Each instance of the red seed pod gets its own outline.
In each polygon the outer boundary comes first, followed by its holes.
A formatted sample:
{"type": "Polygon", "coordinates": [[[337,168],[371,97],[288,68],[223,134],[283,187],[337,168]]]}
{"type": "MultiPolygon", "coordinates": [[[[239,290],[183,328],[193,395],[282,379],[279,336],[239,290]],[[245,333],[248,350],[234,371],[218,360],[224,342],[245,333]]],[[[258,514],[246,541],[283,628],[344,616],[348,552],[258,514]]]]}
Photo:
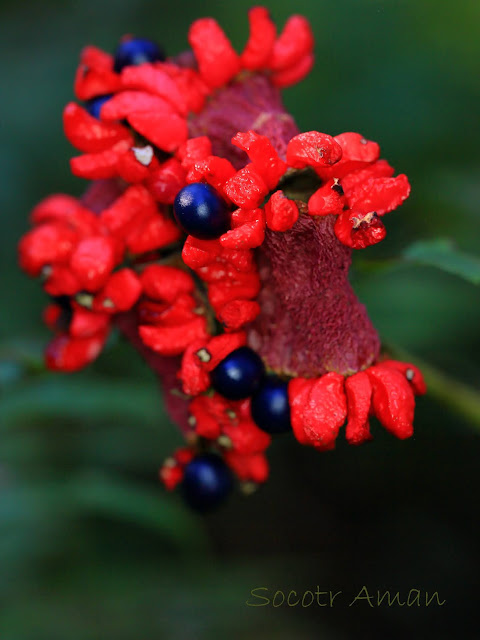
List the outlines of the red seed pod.
{"type": "Polygon", "coordinates": [[[207,136],[200,136],[202,137],[191,138],[177,149],[176,154],[180,161],[181,161],[182,167],[188,170],[197,162],[204,160],[212,154],[212,146],[210,140],[207,136]]]}
{"type": "Polygon", "coordinates": [[[26,233],[21,239],[19,243],[19,259],[21,268],[27,272],[30,276],[39,276],[44,266],[67,261],[71,254],[78,239],[78,236],[76,232],[68,228],[66,224],[58,223],[42,224],[26,233]]]}
{"type": "Polygon", "coordinates": [[[394,172],[393,166],[392,168],[387,161],[382,159],[377,161],[363,169],[358,169],[349,173],[343,177],[341,182],[344,193],[348,196],[353,189],[355,187],[365,182],[371,178],[386,177],[391,177],[394,172]]]}
{"type": "Polygon", "coordinates": [[[191,25],[188,36],[188,40],[193,50],[198,63],[200,73],[203,79],[210,88],[215,89],[221,87],[234,77],[240,69],[240,60],[223,31],[215,20],[211,18],[204,18],[196,21],[191,25]]]}
{"type": "Polygon", "coordinates": [[[189,406],[189,410],[195,421],[194,429],[198,436],[211,440],[215,440],[222,434],[222,425],[229,420],[226,412],[229,408],[228,402],[218,394],[210,395],[199,396],[192,401],[189,406]]]}
{"type": "Polygon", "coordinates": [[[83,288],[87,291],[92,292],[96,292],[106,284],[111,272],[115,265],[116,243],[113,238],[102,236],[91,236],[93,237],[83,239],[75,248],[70,259],[70,268],[83,288]]]}
{"type": "Polygon", "coordinates": [[[61,318],[62,314],[62,310],[60,306],[56,304],[50,304],[43,310],[42,317],[43,321],[47,327],[51,330],[56,332],[58,328],[58,323],[61,318]]]}
{"type": "Polygon", "coordinates": [[[224,191],[233,202],[239,207],[246,209],[250,209],[258,207],[268,193],[269,190],[262,177],[250,163],[238,172],[231,178],[227,182],[224,187],[224,191]]]}
{"type": "Polygon", "coordinates": [[[65,334],[56,336],[48,345],[45,354],[45,360],[47,368],[54,371],[70,372],[79,370],[96,359],[102,349],[108,334],[107,332],[102,332],[96,335],[86,338],[73,338],[65,334]]]}
{"type": "Polygon", "coordinates": [[[100,112],[101,120],[106,121],[111,121],[122,120],[132,113],[145,112],[150,113],[155,112],[169,114],[176,114],[178,109],[167,99],[158,95],[153,95],[144,91],[126,90],[115,94],[101,106],[100,112]]]}
{"type": "Polygon", "coordinates": [[[50,273],[44,284],[44,289],[46,293],[52,296],[59,296],[63,295],[72,296],[79,292],[82,287],[77,277],[72,273],[71,269],[67,266],[56,264],[51,267],[49,267],[50,273]]]}
{"type": "Polygon", "coordinates": [[[180,230],[174,222],[169,218],[165,216],[162,212],[158,211],[157,213],[152,215],[140,222],[134,229],[130,231],[126,240],[127,248],[134,254],[140,254],[155,250],[167,246],[181,238],[182,234],[180,230]]]}
{"type": "Polygon", "coordinates": [[[206,318],[198,316],[185,324],[167,327],[149,326],[139,326],[139,333],[143,343],[157,353],[166,356],[181,355],[193,340],[202,339],[206,339],[207,335],[206,324],[206,318]]]}
{"type": "Polygon", "coordinates": [[[222,251],[221,245],[218,240],[201,240],[188,236],[184,244],[182,255],[183,260],[187,266],[195,270],[210,264],[215,261],[216,257],[220,255],[222,251]]]}
{"type": "Polygon", "coordinates": [[[83,108],[73,102],[69,102],[66,106],[63,113],[63,121],[64,131],[67,138],[72,145],[81,151],[89,153],[96,153],[108,149],[114,144],[122,140],[130,140],[131,136],[126,128],[120,124],[103,122],[92,116],[83,108]]]}
{"type": "Polygon", "coordinates": [[[202,368],[208,372],[212,371],[226,356],[236,349],[246,344],[246,334],[243,332],[238,332],[234,333],[222,334],[213,337],[196,353],[200,359],[202,368]]]}
{"type": "Polygon", "coordinates": [[[142,291],[142,286],[138,277],[132,269],[124,268],[112,274],[102,291],[95,297],[93,304],[93,308],[98,311],[102,310],[109,314],[127,311],[132,308],[137,301],[142,291]]]}
{"type": "Polygon", "coordinates": [[[233,451],[241,455],[250,455],[264,451],[269,445],[271,441],[271,436],[257,427],[255,423],[251,420],[245,420],[235,423],[226,424],[221,432],[228,437],[231,442],[233,451]]]}
{"type": "Polygon", "coordinates": [[[190,344],[185,351],[183,355],[180,371],[178,377],[182,382],[182,388],[184,393],[188,395],[196,396],[208,389],[210,385],[210,378],[208,374],[204,369],[203,364],[200,360],[197,353],[205,344],[203,340],[197,340],[190,344]]]}
{"type": "Polygon", "coordinates": [[[298,15],[293,15],[287,21],[279,37],[274,45],[272,56],[269,65],[273,71],[283,70],[298,64],[303,58],[311,54],[314,44],[313,34],[309,22],[305,17],[298,15]]]}
{"type": "Polygon", "coordinates": [[[350,208],[365,214],[374,211],[380,216],[395,209],[407,198],[410,193],[410,186],[406,175],[402,174],[396,177],[387,177],[371,178],[362,183],[357,185],[350,190],[348,194],[347,199],[350,208]]]}
{"type": "Polygon", "coordinates": [[[206,97],[210,94],[209,88],[198,73],[197,71],[189,68],[182,68],[178,67],[174,64],[162,63],[162,68],[175,82],[186,103],[187,108],[187,112],[199,113],[204,106],[206,97]]]}
{"type": "Polygon", "coordinates": [[[177,194],[186,184],[186,172],[180,163],[176,158],[170,158],[157,169],[149,174],[146,185],[156,200],[163,204],[172,204],[177,194]]]}
{"type": "Polygon", "coordinates": [[[91,311],[73,302],[73,313],[69,328],[69,334],[74,338],[86,338],[94,336],[99,333],[108,329],[110,322],[110,316],[105,313],[100,313],[91,311]]]}
{"type": "Polygon", "coordinates": [[[338,178],[342,178],[350,172],[365,168],[370,164],[378,160],[380,152],[380,148],[378,144],[368,140],[358,133],[352,132],[345,132],[334,137],[335,141],[339,144],[342,149],[342,158],[334,167],[319,169],[317,172],[320,177],[326,180],[334,177],[338,178]]]}
{"type": "Polygon", "coordinates": [[[141,285],[146,296],[154,300],[165,302],[173,303],[178,295],[185,293],[190,293],[194,291],[195,285],[193,278],[184,270],[169,266],[159,265],[151,265],[146,267],[140,277],[141,285]]]}
{"type": "Polygon", "coordinates": [[[292,414],[292,424],[295,435],[301,443],[309,444],[320,450],[328,450],[334,448],[336,438],[347,414],[346,401],[344,390],[344,376],[331,371],[320,378],[313,380],[312,385],[305,385],[305,379],[296,379],[302,381],[299,385],[294,384],[297,380],[292,380],[289,385],[289,391],[292,414]],[[298,397],[302,398],[300,405],[298,397]]]}
{"type": "Polygon", "coordinates": [[[239,272],[236,276],[235,280],[222,281],[210,284],[208,288],[208,297],[210,302],[215,310],[220,309],[227,303],[239,299],[255,299],[259,292],[261,287],[260,279],[257,272],[239,272]]]}
{"type": "Polygon", "coordinates": [[[329,135],[314,131],[302,133],[292,138],[288,144],[286,155],[289,166],[300,169],[310,166],[316,169],[320,169],[324,167],[328,167],[338,162],[342,156],[342,149],[333,137],[329,135]]]}
{"type": "Polygon", "coordinates": [[[173,303],[156,303],[149,301],[142,302],[139,307],[139,322],[154,324],[158,326],[176,326],[182,324],[188,323],[200,315],[195,312],[196,302],[192,295],[186,294],[180,294],[173,303]]]}
{"type": "Polygon", "coordinates": [[[346,427],[345,435],[349,444],[356,445],[363,443],[372,439],[370,433],[369,418],[372,394],[372,387],[368,376],[363,370],[345,379],[345,390],[347,402],[348,421],[346,427]]]}
{"type": "Polygon", "coordinates": [[[255,300],[234,300],[226,304],[219,309],[216,314],[218,319],[219,319],[228,331],[237,330],[255,319],[260,312],[260,306],[255,300]]]}
{"type": "Polygon", "coordinates": [[[226,194],[225,189],[225,184],[231,177],[235,175],[235,169],[231,163],[226,159],[215,156],[209,156],[204,160],[196,162],[188,171],[187,178],[188,183],[205,181],[209,184],[229,201],[230,200],[226,194]]]}
{"type": "Polygon", "coordinates": [[[165,113],[149,112],[130,113],[127,117],[129,124],[138,132],[162,150],[170,153],[175,151],[179,146],[185,142],[188,136],[188,129],[186,120],[174,113],[169,114],[165,113]]]}
{"type": "Polygon", "coordinates": [[[144,186],[140,185],[135,185],[127,188],[122,195],[117,198],[110,207],[103,210],[100,215],[101,222],[107,226],[110,231],[116,234],[124,235],[129,230],[130,226],[134,226],[138,225],[139,220],[156,213],[157,208],[152,196],[144,186]]]}
{"type": "Polygon", "coordinates": [[[133,147],[117,158],[116,171],[119,177],[125,181],[132,184],[143,182],[150,176],[150,169],[153,164],[159,164],[154,159],[152,147],[148,146],[141,148],[133,147]],[[138,158],[143,158],[140,162],[138,158]]]}
{"type": "Polygon", "coordinates": [[[120,76],[113,71],[113,57],[97,48],[92,46],[89,46],[84,48],[81,54],[80,63],[75,74],[74,87],[74,92],[77,99],[84,101],[101,95],[105,95],[117,92],[121,87],[121,83],[120,76]]]}
{"type": "Polygon", "coordinates": [[[181,447],[175,451],[174,456],[173,456],[175,460],[178,464],[182,466],[186,466],[195,456],[194,452],[191,448],[185,447],[181,447]]]}
{"type": "Polygon", "coordinates": [[[380,364],[367,368],[365,373],[369,376],[373,391],[372,404],[374,414],[388,431],[400,439],[409,438],[413,433],[413,422],[415,401],[413,392],[404,374],[391,367],[380,364]]]}
{"type": "Polygon", "coordinates": [[[308,213],[311,215],[327,215],[331,214],[336,215],[340,214],[343,210],[345,203],[345,198],[343,190],[338,179],[331,179],[319,188],[310,198],[308,202],[308,213]]]}
{"type": "Polygon", "coordinates": [[[298,208],[295,202],[287,198],[281,190],[277,190],[271,197],[265,205],[266,225],[272,230],[282,232],[288,230],[294,225],[298,218],[299,212],[298,208]]]}
{"type": "Polygon", "coordinates": [[[30,216],[30,220],[32,224],[37,225],[47,222],[67,222],[70,228],[73,228],[81,233],[90,234],[98,227],[98,218],[90,211],[84,208],[77,199],[65,194],[54,194],[42,200],[33,210],[30,216]]]}
{"type": "Polygon", "coordinates": [[[238,477],[242,481],[246,482],[250,481],[259,484],[263,483],[268,479],[269,471],[268,461],[263,453],[259,453],[251,455],[241,455],[234,451],[226,451],[224,454],[225,461],[238,477]]]}
{"type": "Polygon", "coordinates": [[[84,155],[75,157],[70,160],[70,167],[73,175],[87,179],[92,180],[112,178],[117,176],[117,164],[120,156],[128,152],[133,144],[133,139],[119,141],[109,149],[98,153],[84,155]]]}
{"type": "Polygon", "coordinates": [[[390,367],[402,373],[406,378],[410,384],[413,390],[415,395],[423,395],[426,393],[427,389],[422,373],[416,366],[411,363],[406,363],[394,360],[385,360],[380,363],[382,367],[390,367]]]}
{"type": "Polygon", "coordinates": [[[248,210],[240,209],[232,213],[231,219],[232,229],[220,237],[220,244],[224,247],[230,249],[251,249],[259,246],[263,243],[265,235],[265,215],[262,209],[258,209],[248,210]]]}
{"type": "Polygon", "coordinates": [[[232,139],[232,144],[246,152],[258,174],[262,177],[269,190],[275,188],[279,180],[287,170],[287,164],[281,159],[268,138],[251,130],[245,133],[239,132],[232,139]]]}
{"type": "Polygon", "coordinates": [[[173,460],[171,465],[168,460],[159,470],[159,476],[160,480],[168,491],[172,491],[180,484],[183,479],[184,474],[184,470],[183,465],[177,464],[173,460]]]}
{"type": "Polygon", "coordinates": [[[121,73],[121,79],[123,88],[128,89],[135,89],[159,96],[171,104],[175,112],[183,116],[187,116],[187,108],[185,100],[176,83],[168,74],[164,69],[153,64],[143,63],[142,65],[136,66],[128,66],[123,69],[121,73]]]}
{"type": "Polygon", "coordinates": [[[264,7],[254,7],[248,11],[248,16],[250,31],[249,38],[240,58],[242,67],[249,70],[257,70],[266,67],[271,56],[276,37],[276,27],[270,17],[269,11],[264,7]]]}
{"type": "Polygon", "coordinates": [[[282,89],[294,85],[303,79],[312,69],[314,62],[314,58],[313,54],[309,54],[299,60],[297,64],[280,71],[273,73],[271,77],[273,86],[282,89]]]}
{"type": "Polygon", "coordinates": [[[384,239],[386,235],[386,230],[384,224],[376,214],[372,213],[365,215],[357,211],[346,210],[339,215],[334,226],[334,232],[339,241],[348,246],[355,249],[363,249],[368,246],[374,245],[384,239]]]}

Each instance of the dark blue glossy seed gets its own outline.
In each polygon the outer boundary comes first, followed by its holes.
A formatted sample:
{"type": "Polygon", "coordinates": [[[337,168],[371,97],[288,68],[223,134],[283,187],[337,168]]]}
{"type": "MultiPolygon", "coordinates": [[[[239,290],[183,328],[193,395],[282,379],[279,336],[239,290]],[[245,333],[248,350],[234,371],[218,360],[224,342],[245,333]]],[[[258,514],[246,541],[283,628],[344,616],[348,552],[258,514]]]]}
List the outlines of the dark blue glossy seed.
{"type": "Polygon", "coordinates": [[[98,119],[100,119],[100,113],[101,107],[112,97],[112,93],[107,95],[98,96],[89,100],[85,104],[85,108],[89,114],[98,119]]]}
{"type": "Polygon", "coordinates": [[[288,394],[288,384],[276,376],[266,377],[258,390],[253,396],[251,402],[251,411],[252,417],[259,428],[271,434],[283,433],[292,430],[290,414],[290,408],[288,394]]]}
{"type": "Polygon", "coordinates": [[[248,347],[244,346],[233,351],[217,365],[210,375],[211,382],[212,386],[215,390],[226,398],[233,400],[238,400],[250,397],[260,386],[265,371],[263,362],[256,352],[248,347]]]}
{"type": "Polygon", "coordinates": [[[201,512],[205,512],[213,509],[222,503],[231,491],[233,487],[233,478],[230,470],[222,458],[214,454],[203,454],[197,456],[185,467],[183,480],[181,485],[181,489],[185,502],[194,509],[201,512]]]}
{"type": "Polygon", "coordinates": [[[130,38],[122,41],[118,46],[114,55],[114,71],[118,73],[124,68],[128,66],[137,65],[148,62],[164,61],[166,56],[162,48],[156,43],[147,39],[141,38],[130,38]]]}
{"type": "Polygon", "coordinates": [[[203,183],[192,183],[183,188],[177,195],[174,202],[174,215],[179,225],[189,234],[196,238],[203,239],[216,239],[230,229],[230,216],[225,202],[211,186],[203,183]]]}

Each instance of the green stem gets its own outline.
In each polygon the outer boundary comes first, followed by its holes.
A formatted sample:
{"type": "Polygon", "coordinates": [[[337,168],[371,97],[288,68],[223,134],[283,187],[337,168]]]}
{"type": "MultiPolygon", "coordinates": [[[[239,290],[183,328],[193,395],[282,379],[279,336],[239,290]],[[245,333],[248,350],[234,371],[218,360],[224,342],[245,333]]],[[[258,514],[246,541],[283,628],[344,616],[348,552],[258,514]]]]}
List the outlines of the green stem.
{"type": "Polygon", "coordinates": [[[475,427],[480,428],[480,393],[466,384],[455,379],[415,356],[396,346],[388,343],[387,350],[396,358],[415,364],[421,370],[428,388],[427,392],[429,396],[435,398],[438,402],[466,419],[468,423],[475,427]]]}

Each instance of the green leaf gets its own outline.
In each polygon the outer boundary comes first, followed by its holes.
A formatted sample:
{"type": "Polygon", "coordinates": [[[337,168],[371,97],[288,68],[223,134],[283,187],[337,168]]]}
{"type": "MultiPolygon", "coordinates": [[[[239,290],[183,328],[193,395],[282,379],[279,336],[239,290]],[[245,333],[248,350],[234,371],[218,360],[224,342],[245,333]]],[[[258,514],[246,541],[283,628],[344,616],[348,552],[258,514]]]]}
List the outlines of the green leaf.
{"type": "Polygon", "coordinates": [[[403,258],[414,263],[427,266],[432,266],[460,277],[474,284],[480,284],[480,259],[474,256],[469,255],[455,248],[454,244],[450,239],[444,238],[416,242],[404,251],[403,258]]]}

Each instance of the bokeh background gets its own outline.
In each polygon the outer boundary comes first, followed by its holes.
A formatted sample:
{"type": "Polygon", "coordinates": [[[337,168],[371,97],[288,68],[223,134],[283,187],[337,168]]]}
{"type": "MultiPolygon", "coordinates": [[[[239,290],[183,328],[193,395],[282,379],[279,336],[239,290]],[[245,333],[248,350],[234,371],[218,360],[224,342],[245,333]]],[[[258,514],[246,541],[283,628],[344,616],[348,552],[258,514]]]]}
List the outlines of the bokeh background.
{"type": "MultiPolygon", "coordinates": [[[[172,55],[186,48],[187,27],[194,18],[211,14],[219,20],[239,50],[246,40],[248,2],[120,0],[115,2],[92,0],[1,1],[0,5],[1,124],[0,473],[0,639],[5,640],[92,640],[248,638],[424,638],[479,637],[474,622],[479,593],[475,590],[478,561],[480,421],[479,400],[480,303],[476,286],[455,274],[397,259],[415,240],[448,237],[464,252],[479,256],[479,130],[480,4],[478,0],[444,3],[433,0],[326,0],[266,1],[279,25],[294,11],[309,17],[316,35],[317,64],[309,78],[284,94],[301,130],[357,131],[381,143],[386,158],[411,179],[414,194],[398,212],[388,215],[386,241],[358,258],[353,282],[385,341],[428,363],[433,392],[418,401],[415,437],[400,443],[374,425],[375,442],[357,449],[340,442],[334,452],[319,454],[287,438],[277,440],[271,450],[271,482],[251,498],[235,495],[224,509],[205,518],[191,514],[156,482],[159,464],[182,439],[164,413],[153,376],[126,344],[114,339],[100,359],[85,372],[69,376],[45,373],[40,358],[47,336],[39,317],[45,300],[39,286],[17,270],[15,248],[33,204],[53,191],[81,194],[85,184],[69,175],[68,158],[74,153],[62,135],[61,111],[72,95],[72,80],[81,47],[90,42],[111,51],[124,32],[158,39],[172,55]],[[247,607],[251,589],[312,591],[343,590],[333,608],[247,607]],[[444,607],[347,606],[364,584],[371,591],[439,591],[444,607]]],[[[461,264],[466,275],[479,264],[473,259],[461,264]]]]}

